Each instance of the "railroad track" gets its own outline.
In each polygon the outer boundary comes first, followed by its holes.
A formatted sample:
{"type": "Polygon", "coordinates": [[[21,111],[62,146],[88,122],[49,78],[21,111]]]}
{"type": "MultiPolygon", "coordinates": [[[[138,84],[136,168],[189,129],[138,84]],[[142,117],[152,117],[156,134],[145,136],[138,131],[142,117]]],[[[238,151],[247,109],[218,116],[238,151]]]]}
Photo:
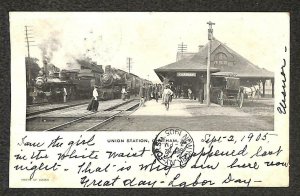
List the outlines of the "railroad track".
{"type": "Polygon", "coordinates": [[[50,104],[47,102],[43,102],[39,103],[36,103],[28,104],[27,107],[42,106],[43,105],[50,104]]]}
{"type": "Polygon", "coordinates": [[[134,111],[138,107],[139,103],[139,101],[135,99],[133,99],[113,106],[98,112],[91,113],[85,114],[81,116],[76,118],[68,117],[62,118],[64,117],[40,117],[44,120],[41,122],[45,122],[49,128],[45,128],[45,129],[41,131],[92,131],[97,129],[107,123],[111,121],[116,117],[118,116],[125,115],[134,111]],[[52,121],[57,124],[57,123],[61,121],[62,122],[55,126],[51,125],[51,121],[52,121]]]}
{"type": "MultiPolygon", "coordinates": [[[[73,107],[83,105],[88,104],[88,101],[84,102],[68,105],[64,105],[59,107],[44,109],[46,110],[41,110],[35,111],[28,113],[26,113],[26,117],[28,117],[36,115],[45,113],[53,111],[60,110],[73,107]]],[[[27,107],[40,106],[42,105],[42,104],[41,105],[31,105],[27,107]]],[[[45,105],[47,104],[43,104],[44,105],[45,105]]]]}

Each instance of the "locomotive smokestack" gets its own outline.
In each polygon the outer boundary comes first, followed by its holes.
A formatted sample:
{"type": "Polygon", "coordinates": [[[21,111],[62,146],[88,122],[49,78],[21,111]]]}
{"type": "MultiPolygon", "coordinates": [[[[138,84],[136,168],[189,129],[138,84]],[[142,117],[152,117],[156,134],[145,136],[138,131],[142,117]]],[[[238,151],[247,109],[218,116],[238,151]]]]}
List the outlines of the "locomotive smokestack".
{"type": "Polygon", "coordinates": [[[48,63],[46,59],[43,60],[43,65],[44,71],[46,76],[48,76],[48,63]]]}
{"type": "Polygon", "coordinates": [[[105,68],[105,73],[107,73],[111,72],[111,65],[106,65],[105,68]]]}

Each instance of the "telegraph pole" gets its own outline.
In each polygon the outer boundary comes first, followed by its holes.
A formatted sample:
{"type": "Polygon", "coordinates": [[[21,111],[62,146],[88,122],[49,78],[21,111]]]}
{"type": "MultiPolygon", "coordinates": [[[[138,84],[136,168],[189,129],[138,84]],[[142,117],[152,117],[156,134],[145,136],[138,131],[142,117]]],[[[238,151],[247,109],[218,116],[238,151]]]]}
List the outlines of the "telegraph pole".
{"type": "Polygon", "coordinates": [[[28,32],[28,28],[29,27],[25,26],[25,34],[26,38],[25,36],[27,45],[28,58],[30,59],[30,52],[29,45],[28,32]]]}
{"type": "Polygon", "coordinates": [[[35,42],[31,39],[33,39],[32,34],[32,29],[30,29],[30,26],[25,26],[25,39],[27,50],[27,55],[30,60],[30,46],[34,46],[35,45],[30,45],[31,42],[35,42]]]}
{"type": "Polygon", "coordinates": [[[211,59],[210,61],[211,51],[211,41],[213,38],[213,32],[212,25],[215,25],[215,23],[214,23],[210,21],[206,23],[209,25],[208,34],[208,41],[209,39],[208,47],[208,51],[207,68],[207,94],[206,92],[207,96],[207,106],[210,106],[210,65],[211,59]]]}
{"type": "Polygon", "coordinates": [[[132,65],[132,58],[130,57],[128,57],[127,60],[128,73],[132,72],[131,71],[132,65]]]}
{"type": "MultiPolygon", "coordinates": [[[[35,41],[31,40],[33,39],[32,33],[32,29],[30,29],[30,26],[25,26],[25,39],[27,50],[27,54],[29,67],[31,66],[30,48],[30,46],[34,46],[36,45],[31,45],[30,43],[35,41]]],[[[31,81],[31,71],[29,68],[28,72],[28,80],[30,84],[31,81]]],[[[26,69],[27,71],[27,68],[26,69]]]]}
{"type": "MultiPolygon", "coordinates": [[[[182,42],[181,44],[178,44],[178,50],[181,54],[181,59],[182,59],[184,51],[185,53],[187,49],[187,45],[182,42]]],[[[178,62],[178,59],[177,60],[178,62]]]]}

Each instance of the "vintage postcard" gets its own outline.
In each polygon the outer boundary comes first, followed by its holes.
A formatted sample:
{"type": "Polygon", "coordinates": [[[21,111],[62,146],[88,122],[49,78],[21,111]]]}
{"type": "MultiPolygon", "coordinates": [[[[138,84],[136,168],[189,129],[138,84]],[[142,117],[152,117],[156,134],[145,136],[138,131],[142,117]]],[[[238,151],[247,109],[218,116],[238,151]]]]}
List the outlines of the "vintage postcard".
{"type": "Polygon", "coordinates": [[[9,183],[11,188],[111,188],[210,187],[289,187],[289,127],[290,15],[283,12],[270,13],[167,12],[10,12],[11,72],[11,122],[9,183]]]}

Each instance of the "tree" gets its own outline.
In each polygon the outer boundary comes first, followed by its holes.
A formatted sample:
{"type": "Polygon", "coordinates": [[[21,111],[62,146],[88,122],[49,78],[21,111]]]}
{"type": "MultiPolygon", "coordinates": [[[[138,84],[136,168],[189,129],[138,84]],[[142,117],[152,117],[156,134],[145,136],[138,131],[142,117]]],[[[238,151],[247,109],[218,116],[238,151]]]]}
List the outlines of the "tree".
{"type": "Polygon", "coordinates": [[[39,66],[37,62],[40,61],[36,58],[28,57],[25,57],[26,74],[26,80],[27,84],[32,85],[32,84],[37,76],[38,76],[38,74],[41,69],[39,66]]]}

